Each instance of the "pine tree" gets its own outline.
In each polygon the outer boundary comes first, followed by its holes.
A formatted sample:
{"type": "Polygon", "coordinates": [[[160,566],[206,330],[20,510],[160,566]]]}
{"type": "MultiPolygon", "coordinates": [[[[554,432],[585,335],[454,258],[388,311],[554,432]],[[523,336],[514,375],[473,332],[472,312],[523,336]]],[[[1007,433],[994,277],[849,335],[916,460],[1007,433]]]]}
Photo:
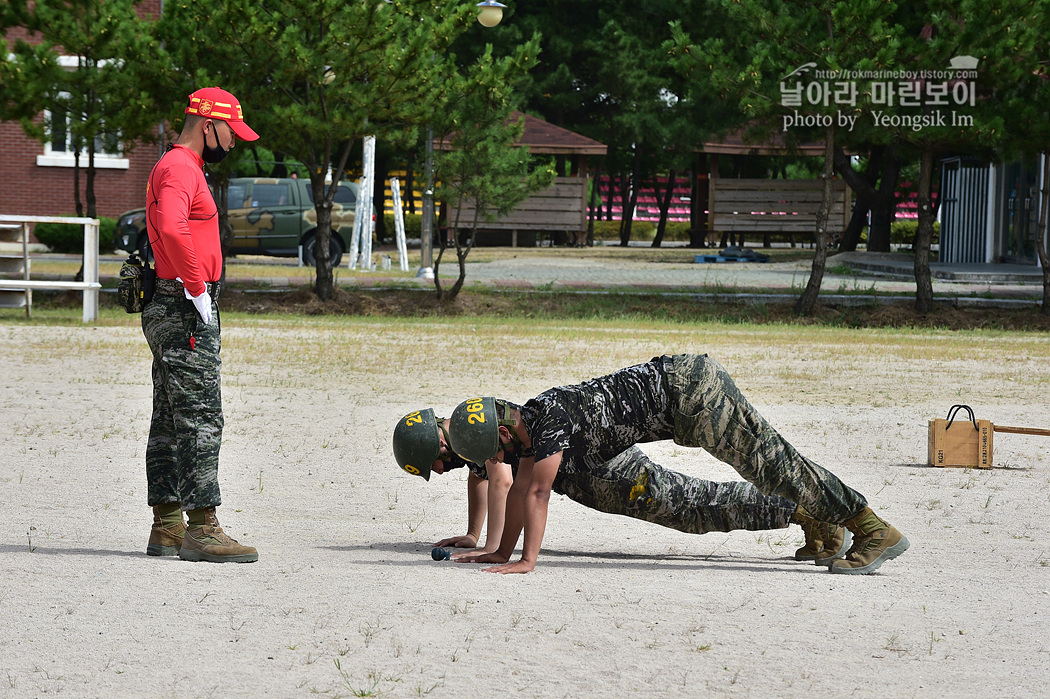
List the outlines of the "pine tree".
{"type": "Polygon", "coordinates": [[[175,62],[187,76],[218,82],[238,96],[265,146],[305,164],[308,169],[317,217],[314,245],[317,268],[315,292],[324,301],[333,294],[333,273],[330,257],[324,253],[331,245],[331,208],[339,180],[344,176],[353,146],[368,134],[384,140],[410,140],[416,127],[430,119],[448,90],[446,77],[456,72],[449,50],[452,41],[475,22],[473,6],[452,0],[415,0],[350,2],[329,0],[203,0],[192,3],[172,3],[165,6],[165,34],[175,62]]]}
{"type": "Polygon", "coordinates": [[[513,210],[533,192],[550,184],[555,176],[550,164],[534,163],[526,148],[513,146],[523,130],[520,120],[510,120],[513,99],[509,87],[513,76],[527,72],[536,61],[538,50],[538,37],[519,47],[514,56],[493,60],[491,49],[487,50],[469,70],[455,79],[455,86],[446,111],[436,124],[449,144],[449,149],[436,157],[436,177],[442,184],[436,195],[449,204],[453,211],[451,224],[459,273],[457,280],[447,294],[442,288],[438,272],[447,242],[442,238],[435,266],[435,282],[438,298],[451,301],[457,296],[465,280],[467,257],[474,244],[480,220],[492,220],[513,210]],[[474,213],[469,221],[460,219],[464,206],[469,203],[474,213]],[[461,242],[458,232],[462,228],[468,231],[465,241],[461,242]]]}
{"type": "MultiPolygon", "coordinates": [[[[815,306],[823,276],[828,246],[827,220],[831,205],[834,147],[843,130],[837,128],[840,105],[826,98],[825,83],[817,79],[804,85],[817,84],[820,93],[811,96],[807,92],[797,103],[785,94],[784,84],[811,80],[809,70],[839,71],[845,69],[865,71],[881,69],[893,64],[896,56],[894,43],[882,41],[891,32],[885,18],[894,9],[894,3],[875,0],[840,1],[828,0],[782,2],[778,0],[722,0],[721,5],[735,26],[733,36],[746,37],[746,41],[731,41],[719,36],[697,43],[679,23],[673,26],[673,48],[680,69],[698,83],[697,90],[716,93],[735,103],[741,116],[751,125],[754,138],[768,137],[774,130],[786,129],[785,116],[795,113],[823,118],[826,127],[816,132],[800,129],[786,135],[790,138],[823,137],[825,148],[824,165],[821,176],[824,186],[815,229],[815,253],[808,285],[796,303],[795,312],[808,316],[815,306]]],[[[850,117],[863,107],[863,99],[849,107],[850,117]]]]}
{"type": "Polygon", "coordinates": [[[138,18],[133,0],[36,0],[28,10],[18,10],[20,3],[9,5],[8,12],[41,38],[40,44],[17,41],[12,58],[4,58],[0,67],[3,114],[20,119],[24,132],[44,142],[65,136],[74,154],[73,189],[76,215],[97,218],[97,201],[95,192],[96,156],[100,149],[127,154],[139,142],[154,137],[156,107],[143,77],[158,58],[158,45],[151,35],[149,21],[138,18]],[[80,172],[85,172],[84,202],[81,198],[80,172]],[[45,109],[48,117],[42,121],[36,117],[45,109]],[[75,63],[60,64],[60,55],[75,63]],[[87,153],[86,164],[81,158],[82,151],[87,153]]]}

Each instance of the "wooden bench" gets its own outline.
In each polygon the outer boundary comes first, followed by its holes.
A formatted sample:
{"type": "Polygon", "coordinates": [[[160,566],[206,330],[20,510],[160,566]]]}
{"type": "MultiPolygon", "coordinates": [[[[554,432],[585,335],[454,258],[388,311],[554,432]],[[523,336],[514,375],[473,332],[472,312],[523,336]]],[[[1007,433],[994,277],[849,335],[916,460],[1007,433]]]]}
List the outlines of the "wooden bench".
{"type": "MultiPolygon", "coordinates": [[[[517,247],[520,239],[533,241],[564,232],[570,242],[582,241],[581,236],[586,236],[587,224],[587,213],[586,200],[588,179],[583,177],[558,177],[550,187],[533,195],[508,214],[493,221],[486,221],[482,218],[478,222],[479,238],[481,232],[508,232],[511,246],[517,247]]],[[[469,228],[474,218],[474,207],[472,202],[464,202],[459,221],[459,229],[469,228]]],[[[455,206],[450,209],[449,216],[455,216],[455,206]]],[[[445,225],[452,225],[455,220],[448,220],[445,225]]]]}
{"type": "MultiPolygon", "coordinates": [[[[710,180],[709,199],[709,239],[719,234],[730,234],[738,239],[737,244],[743,245],[744,234],[762,234],[764,247],[769,247],[773,236],[788,236],[794,248],[796,234],[812,241],[816,228],[816,217],[821,202],[822,184],[820,180],[750,179],[732,179],[714,178],[710,180]]],[[[844,229],[850,218],[850,192],[844,181],[837,179],[833,181],[832,205],[827,224],[829,233],[844,229]]]]}

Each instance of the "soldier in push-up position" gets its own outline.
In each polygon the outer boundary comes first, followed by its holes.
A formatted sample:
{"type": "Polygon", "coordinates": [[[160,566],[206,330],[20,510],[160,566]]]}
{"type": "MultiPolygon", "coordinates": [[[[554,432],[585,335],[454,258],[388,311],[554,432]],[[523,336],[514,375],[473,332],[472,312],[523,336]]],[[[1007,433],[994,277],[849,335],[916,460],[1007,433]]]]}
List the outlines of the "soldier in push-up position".
{"type": "Polygon", "coordinates": [[[908,549],[909,540],[870,509],[864,497],[823,467],[801,455],[747,402],[723,367],[705,355],[664,356],[580,384],[552,388],[521,406],[489,397],[464,401],[454,410],[448,425],[448,446],[466,460],[486,465],[511,444],[521,456],[518,473],[507,497],[506,516],[498,550],[462,560],[502,564],[485,570],[501,573],[526,573],[534,569],[545,530],[549,497],[559,473],[593,473],[594,467],[639,443],[671,439],[681,446],[701,447],[736,470],[766,496],[780,496],[799,505],[794,519],[815,529],[817,524],[843,526],[852,533],[853,543],[843,559],[832,558],[828,563],[831,573],[869,574],[908,549]],[[523,529],[524,535],[521,560],[508,562],[523,529]],[[498,403],[504,404],[505,414],[500,417],[498,403]]]}
{"type": "MultiPolygon", "coordinates": [[[[717,531],[782,529],[793,523],[801,524],[806,537],[805,545],[795,553],[795,559],[823,565],[844,554],[850,543],[850,535],[844,528],[819,523],[801,513],[795,503],[775,495],[763,496],[752,484],[741,481],[720,483],[692,477],[662,467],[634,445],[605,461],[585,454],[582,458],[585,469],[561,469],[552,486],[552,490],[596,511],[636,518],[688,533],[700,534],[717,531]]],[[[393,449],[396,461],[406,472],[426,478],[460,467],[467,467],[468,522],[466,534],[443,539],[435,545],[473,549],[453,556],[457,560],[473,555],[495,552],[501,540],[507,496],[526,450],[518,439],[511,439],[490,459],[475,464],[451,452],[448,447],[448,419],[438,418],[430,408],[408,414],[398,421],[393,434],[393,449]],[[482,528],[487,518],[488,524],[484,547],[480,546],[482,528]]],[[[496,410],[502,415],[511,408],[500,400],[496,410]]]]}

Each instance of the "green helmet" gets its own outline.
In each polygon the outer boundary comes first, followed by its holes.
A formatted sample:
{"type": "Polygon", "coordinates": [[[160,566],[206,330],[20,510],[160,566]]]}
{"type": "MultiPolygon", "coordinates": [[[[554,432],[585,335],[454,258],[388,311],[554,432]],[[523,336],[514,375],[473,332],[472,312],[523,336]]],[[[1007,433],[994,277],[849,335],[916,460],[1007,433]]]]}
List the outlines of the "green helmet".
{"type": "Polygon", "coordinates": [[[497,401],[492,396],[465,400],[455,408],[449,421],[448,435],[449,445],[457,455],[479,465],[491,458],[503,448],[499,436],[499,425],[514,425],[516,421],[509,419],[500,419],[497,412],[497,401]]]}
{"type": "Polygon", "coordinates": [[[398,421],[393,434],[393,450],[396,461],[401,468],[412,475],[418,475],[429,481],[432,463],[440,457],[441,443],[439,435],[439,427],[433,410],[428,408],[408,414],[398,421]]]}

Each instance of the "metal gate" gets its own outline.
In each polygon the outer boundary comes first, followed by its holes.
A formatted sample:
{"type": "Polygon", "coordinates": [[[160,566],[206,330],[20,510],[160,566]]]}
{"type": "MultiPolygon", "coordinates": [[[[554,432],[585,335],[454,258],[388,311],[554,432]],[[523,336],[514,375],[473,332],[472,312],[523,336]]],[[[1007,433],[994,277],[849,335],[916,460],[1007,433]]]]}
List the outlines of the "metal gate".
{"type": "Polygon", "coordinates": [[[985,263],[988,238],[991,233],[988,229],[988,196],[990,177],[990,166],[960,158],[954,158],[942,161],[941,211],[940,244],[938,261],[950,263],[985,263]]]}

